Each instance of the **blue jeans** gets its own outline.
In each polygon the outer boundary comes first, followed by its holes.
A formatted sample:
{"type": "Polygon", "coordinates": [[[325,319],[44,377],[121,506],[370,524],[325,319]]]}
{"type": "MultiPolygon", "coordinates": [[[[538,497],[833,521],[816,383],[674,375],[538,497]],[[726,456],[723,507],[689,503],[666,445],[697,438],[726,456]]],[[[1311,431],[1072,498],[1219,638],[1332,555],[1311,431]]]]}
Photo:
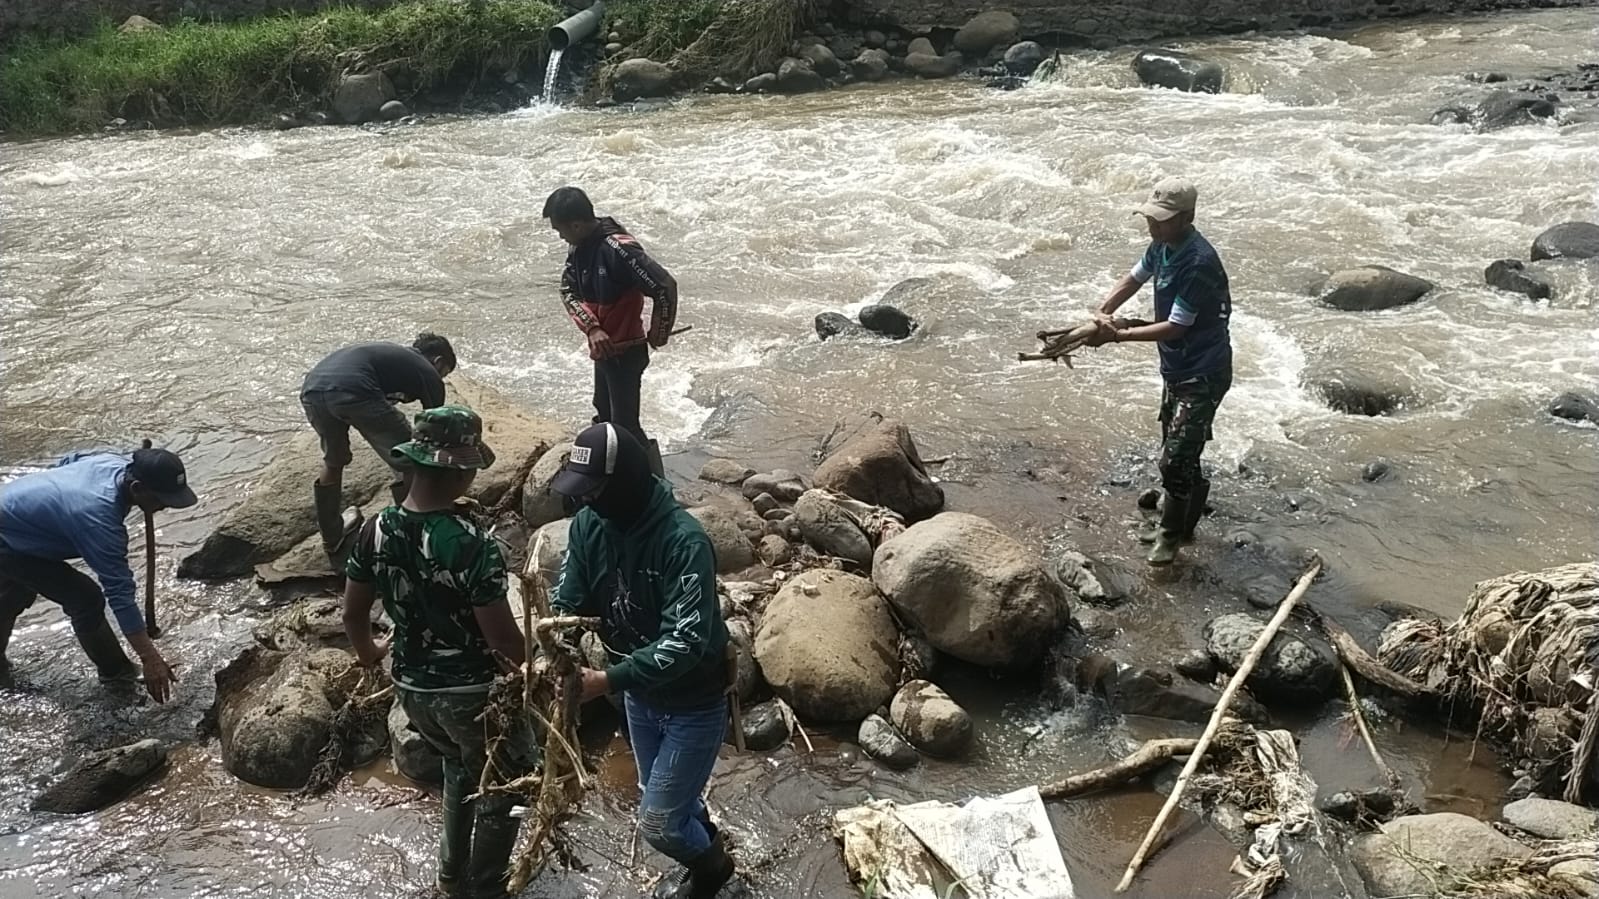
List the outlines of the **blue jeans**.
{"type": "Polygon", "coordinates": [[[629,694],[624,695],[630,741],[636,761],[642,795],[639,811],[639,830],[650,846],[682,864],[701,856],[711,846],[712,830],[702,794],[711,774],[726,732],[728,713],[725,699],[718,699],[711,705],[688,711],[660,711],[629,694]]]}

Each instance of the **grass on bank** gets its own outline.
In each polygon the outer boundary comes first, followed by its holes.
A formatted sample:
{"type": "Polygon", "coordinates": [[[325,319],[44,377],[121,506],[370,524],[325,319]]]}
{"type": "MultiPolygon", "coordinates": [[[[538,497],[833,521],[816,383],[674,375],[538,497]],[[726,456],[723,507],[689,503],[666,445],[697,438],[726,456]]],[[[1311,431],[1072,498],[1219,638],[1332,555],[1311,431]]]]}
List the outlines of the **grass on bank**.
{"type": "Polygon", "coordinates": [[[620,0],[607,7],[609,26],[621,32],[630,55],[644,56],[670,64],[687,77],[727,75],[743,78],[774,67],[787,52],[792,40],[817,19],[824,5],[820,0],[679,0],[670,3],[651,0],[620,0]]]}
{"type": "Polygon", "coordinates": [[[541,51],[548,27],[563,16],[555,4],[542,0],[419,0],[378,10],[338,7],[316,13],[288,14],[232,23],[182,22],[160,30],[120,34],[110,22],[82,38],[23,38],[5,48],[0,78],[0,128],[12,136],[56,134],[96,130],[110,119],[148,120],[158,125],[209,125],[259,121],[280,109],[302,109],[326,103],[349,52],[358,52],[368,65],[387,72],[402,92],[413,94],[496,75],[541,51]]]}

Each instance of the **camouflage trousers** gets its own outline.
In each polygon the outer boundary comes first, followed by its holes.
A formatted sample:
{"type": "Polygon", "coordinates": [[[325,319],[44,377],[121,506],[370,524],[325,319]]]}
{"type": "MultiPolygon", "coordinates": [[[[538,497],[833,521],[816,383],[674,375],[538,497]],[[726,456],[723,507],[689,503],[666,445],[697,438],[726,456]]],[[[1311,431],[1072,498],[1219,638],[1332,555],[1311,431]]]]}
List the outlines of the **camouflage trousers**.
{"type": "Polygon", "coordinates": [[[1201,460],[1206,444],[1213,438],[1212,427],[1216,412],[1232,384],[1231,368],[1179,382],[1166,381],[1164,385],[1160,413],[1162,448],[1159,464],[1163,488],[1171,495],[1187,497],[1203,478],[1201,460]]]}

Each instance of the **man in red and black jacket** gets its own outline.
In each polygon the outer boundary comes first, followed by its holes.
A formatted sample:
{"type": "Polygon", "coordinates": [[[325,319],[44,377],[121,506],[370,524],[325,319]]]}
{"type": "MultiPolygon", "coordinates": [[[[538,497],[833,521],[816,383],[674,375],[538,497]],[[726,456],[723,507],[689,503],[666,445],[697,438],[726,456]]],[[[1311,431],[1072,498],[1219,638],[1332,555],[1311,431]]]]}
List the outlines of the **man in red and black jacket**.
{"type": "Polygon", "coordinates": [[[676,280],[644,251],[636,239],[611,217],[596,217],[591,199],[577,187],[562,187],[551,194],[544,205],[543,216],[570,246],[561,283],[561,298],[568,314],[586,336],[595,372],[594,397],[595,423],[609,422],[630,432],[647,448],[651,443],[640,423],[641,380],[652,349],[666,346],[676,318],[678,295],[676,280]],[[647,334],[643,315],[645,296],[653,301],[647,334]]]}

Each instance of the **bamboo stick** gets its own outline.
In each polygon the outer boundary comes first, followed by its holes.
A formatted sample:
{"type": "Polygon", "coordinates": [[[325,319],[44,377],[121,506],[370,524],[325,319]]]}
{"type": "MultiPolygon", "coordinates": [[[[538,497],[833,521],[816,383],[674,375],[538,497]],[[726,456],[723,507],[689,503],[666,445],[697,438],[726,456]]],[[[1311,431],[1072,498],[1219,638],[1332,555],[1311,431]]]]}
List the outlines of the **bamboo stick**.
{"type": "Polygon", "coordinates": [[[154,517],[152,512],[144,512],[145,533],[146,582],[144,614],[147,635],[153,639],[161,636],[161,629],[157,623],[155,593],[156,569],[156,550],[154,517]]]}
{"type": "Polygon", "coordinates": [[[1041,797],[1050,800],[1067,799],[1119,785],[1163,766],[1176,756],[1191,754],[1199,743],[1194,738],[1149,739],[1135,752],[1115,762],[1100,768],[1066,777],[1056,782],[1038,787],[1041,797]]]}
{"type": "Polygon", "coordinates": [[[1385,761],[1375,743],[1360,705],[1360,701],[1348,666],[1340,663],[1339,668],[1345,691],[1346,698],[1358,730],[1374,762],[1384,776],[1392,790],[1398,792],[1402,790],[1402,783],[1399,777],[1385,761]]]}
{"type": "Polygon", "coordinates": [[[1127,867],[1114,892],[1122,893],[1131,885],[1167,819],[1180,801],[1190,779],[1197,769],[1216,734],[1230,704],[1283,624],[1322,568],[1322,560],[1316,557],[1281,604],[1256,641],[1227,685],[1207,725],[1168,798],[1127,867]]]}

